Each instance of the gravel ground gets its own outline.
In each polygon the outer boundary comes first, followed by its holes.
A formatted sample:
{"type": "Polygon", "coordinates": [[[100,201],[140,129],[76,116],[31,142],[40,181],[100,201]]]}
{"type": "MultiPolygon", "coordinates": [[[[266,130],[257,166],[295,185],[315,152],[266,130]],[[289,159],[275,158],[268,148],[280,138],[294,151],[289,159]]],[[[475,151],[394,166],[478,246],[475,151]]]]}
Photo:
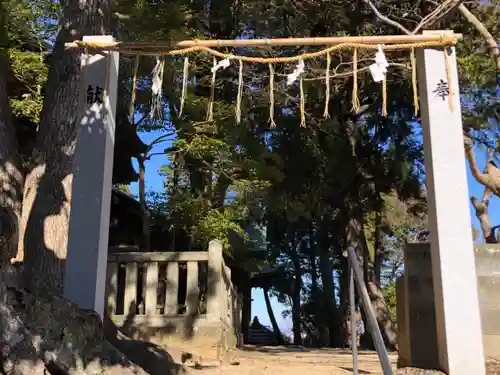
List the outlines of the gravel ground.
{"type": "Polygon", "coordinates": [[[411,368],[407,367],[409,368],[402,368],[397,370],[397,374],[400,375],[445,375],[443,372],[435,370],[426,370],[415,368],[411,368]]]}
{"type": "MultiPolygon", "coordinates": [[[[191,367],[191,374],[196,375],[305,375],[347,375],[353,373],[352,364],[352,357],[350,352],[336,349],[316,349],[281,347],[262,347],[258,348],[249,346],[241,350],[231,352],[228,363],[222,364],[207,363],[196,368],[191,367]]],[[[376,353],[361,351],[359,357],[359,375],[383,375],[376,353]]],[[[391,353],[390,358],[395,374],[400,375],[446,375],[442,372],[433,370],[425,370],[413,368],[396,369],[397,353],[391,353]]],[[[500,375],[500,362],[490,359],[487,363],[487,375],[500,375]]]]}
{"type": "Polygon", "coordinates": [[[487,374],[488,375],[500,375],[500,361],[492,359],[489,359],[486,364],[487,374]]]}
{"type": "MultiPolygon", "coordinates": [[[[429,370],[425,370],[413,368],[404,368],[396,370],[398,375],[445,375],[442,371],[429,370]]],[[[492,359],[488,359],[486,363],[486,375],[500,375],[500,361],[492,359]]]]}

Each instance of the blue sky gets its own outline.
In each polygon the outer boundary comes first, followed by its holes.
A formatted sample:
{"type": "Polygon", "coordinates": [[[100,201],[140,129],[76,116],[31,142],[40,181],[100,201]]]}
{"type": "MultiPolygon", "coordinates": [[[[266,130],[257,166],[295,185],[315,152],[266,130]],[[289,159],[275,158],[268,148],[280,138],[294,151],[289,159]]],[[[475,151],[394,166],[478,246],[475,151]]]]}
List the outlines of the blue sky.
{"type": "MultiPolygon", "coordinates": [[[[158,171],[161,166],[167,164],[167,158],[163,155],[154,156],[146,165],[146,188],[150,191],[163,191],[163,177],[158,175],[158,171]]],[[[252,289],[252,296],[253,300],[252,307],[252,316],[258,316],[261,323],[268,326],[271,325],[268,317],[264,299],[262,289],[252,289]]],[[[283,307],[276,299],[272,298],[271,300],[278,323],[284,333],[291,334],[292,323],[290,319],[284,319],[281,314],[283,307]]],[[[490,209],[489,209],[492,225],[500,224],[500,199],[493,197],[490,203],[490,209]]],[[[468,179],[469,191],[470,196],[474,195],[480,199],[483,193],[483,187],[474,180],[471,174],[468,166],[466,166],[468,179]]],[[[480,171],[484,168],[487,157],[487,150],[476,150],[476,157],[480,171]]],[[[140,134],[141,139],[147,144],[151,142],[158,137],[161,133],[152,132],[140,134]]],[[[480,227],[478,221],[471,206],[471,215],[473,224],[478,230],[480,227]]],[[[166,144],[160,144],[153,147],[153,153],[160,152],[166,148],[166,144]]],[[[137,183],[131,184],[131,191],[137,195],[137,183]]],[[[464,164],[466,162],[464,157],[464,164]]]]}

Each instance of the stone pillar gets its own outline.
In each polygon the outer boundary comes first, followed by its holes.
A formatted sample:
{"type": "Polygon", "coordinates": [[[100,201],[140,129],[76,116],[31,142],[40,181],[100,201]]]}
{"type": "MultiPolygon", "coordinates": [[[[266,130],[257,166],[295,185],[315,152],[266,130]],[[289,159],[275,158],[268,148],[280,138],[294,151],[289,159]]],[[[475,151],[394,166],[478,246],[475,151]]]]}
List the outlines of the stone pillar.
{"type": "Polygon", "coordinates": [[[396,279],[396,306],[397,316],[398,338],[398,357],[397,368],[411,366],[411,350],[409,332],[410,334],[410,329],[408,319],[408,303],[407,299],[408,295],[405,286],[404,276],[401,276],[396,279]]]}
{"type": "MultiPolygon", "coordinates": [[[[448,63],[452,81],[448,81],[443,48],[426,48],[418,51],[417,60],[426,169],[432,265],[436,303],[436,319],[440,367],[447,373],[453,375],[485,375],[485,368],[480,319],[472,233],[469,206],[469,198],[464,157],[462,125],[456,57],[454,48],[449,48],[448,63]],[[453,96],[454,110],[450,109],[448,98],[450,91],[453,96]]],[[[432,31],[423,33],[437,33],[432,31]]]]}
{"type": "MultiPolygon", "coordinates": [[[[64,297],[85,309],[93,309],[103,318],[105,306],[105,295],[109,226],[115,132],[115,118],[119,61],[119,54],[115,52],[105,52],[101,54],[86,55],[82,54],[82,67],[80,101],[78,116],[77,140],[73,165],[73,176],[71,210],[69,228],[68,250],[65,268],[64,297]]],[[[111,36],[92,36],[83,38],[83,41],[109,42],[114,40],[111,36]]]]}
{"type": "Polygon", "coordinates": [[[222,278],[223,256],[223,248],[222,243],[218,240],[213,240],[209,242],[208,257],[208,287],[207,310],[207,319],[219,321],[222,317],[223,282],[222,278]]]}
{"type": "Polygon", "coordinates": [[[479,298],[482,324],[483,341],[485,356],[494,358],[500,361],[500,244],[478,244],[476,247],[475,261],[477,273],[479,298]]]}
{"type": "MultiPolygon", "coordinates": [[[[403,344],[403,352],[399,354],[402,360],[398,362],[401,366],[410,366],[426,369],[435,369],[440,367],[437,342],[435,304],[430,246],[426,243],[407,244],[404,250],[405,270],[401,287],[403,291],[400,305],[397,300],[398,324],[399,338],[403,344]],[[405,353],[405,349],[409,349],[408,354],[405,353]],[[403,323],[400,325],[400,318],[403,323]]],[[[401,296],[397,295],[398,301],[401,296]]]]}

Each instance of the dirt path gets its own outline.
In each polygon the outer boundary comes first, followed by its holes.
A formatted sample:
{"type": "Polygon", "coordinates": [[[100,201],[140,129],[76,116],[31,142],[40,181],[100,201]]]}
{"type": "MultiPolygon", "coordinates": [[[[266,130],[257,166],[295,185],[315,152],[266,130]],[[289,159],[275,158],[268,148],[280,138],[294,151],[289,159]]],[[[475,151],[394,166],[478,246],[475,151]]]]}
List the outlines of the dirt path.
{"type": "MultiPolygon", "coordinates": [[[[352,357],[350,352],[337,349],[315,349],[284,347],[258,347],[247,346],[242,349],[230,353],[230,363],[240,363],[235,365],[207,366],[201,369],[192,371],[193,374],[206,375],[258,375],[262,374],[285,375],[341,375],[352,374],[352,357]]],[[[359,356],[359,374],[382,374],[376,353],[362,351],[359,356]]],[[[397,356],[392,354],[390,358],[395,367],[397,356]]]]}

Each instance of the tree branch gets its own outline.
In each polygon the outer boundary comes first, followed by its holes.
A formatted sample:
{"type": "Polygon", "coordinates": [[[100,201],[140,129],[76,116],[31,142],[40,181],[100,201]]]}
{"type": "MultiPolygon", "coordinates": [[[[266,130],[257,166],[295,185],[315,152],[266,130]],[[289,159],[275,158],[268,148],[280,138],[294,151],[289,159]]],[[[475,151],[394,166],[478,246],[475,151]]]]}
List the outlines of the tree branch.
{"type": "Polygon", "coordinates": [[[460,4],[458,7],[459,11],[465,19],[473,25],[476,29],[484,38],[491,56],[496,64],[497,73],[500,73],[500,50],[498,44],[493,36],[487,29],[481,21],[473,14],[468,10],[464,4],[460,4]]]}
{"type": "Polygon", "coordinates": [[[363,0],[365,4],[369,6],[377,17],[382,21],[387,24],[400,30],[404,33],[410,36],[411,32],[402,25],[399,23],[382,14],[374,4],[369,0],[363,0]]]}
{"type": "Polygon", "coordinates": [[[436,9],[422,19],[422,20],[415,28],[410,34],[415,34],[419,31],[424,28],[428,28],[435,23],[442,19],[450,12],[461,4],[464,0],[448,0],[443,3],[438,5],[436,9]]]}
{"type": "Polygon", "coordinates": [[[119,20],[130,20],[132,17],[129,15],[116,12],[115,12],[111,15],[115,18],[119,20]]]}
{"type": "Polygon", "coordinates": [[[488,175],[482,173],[478,168],[473,149],[473,144],[472,140],[468,135],[464,133],[464,142],[465,154],[468,161],[471,172],[476,181],[485,186],[489,187],[490,183],[488,175]]]}
{"type": "Polygon", "coordinates": [[[492,192],[487,186],[484,191],[483,197],[480,202],[475,196],[471,197],[471,202],[474,207],[476,216],[480,223],[484,239],[486,243],[496,243],[497,239],[495,234],[495,230],[491,227],[491,223],[488,210],[489,206],[489,202],[492,192]]]}

